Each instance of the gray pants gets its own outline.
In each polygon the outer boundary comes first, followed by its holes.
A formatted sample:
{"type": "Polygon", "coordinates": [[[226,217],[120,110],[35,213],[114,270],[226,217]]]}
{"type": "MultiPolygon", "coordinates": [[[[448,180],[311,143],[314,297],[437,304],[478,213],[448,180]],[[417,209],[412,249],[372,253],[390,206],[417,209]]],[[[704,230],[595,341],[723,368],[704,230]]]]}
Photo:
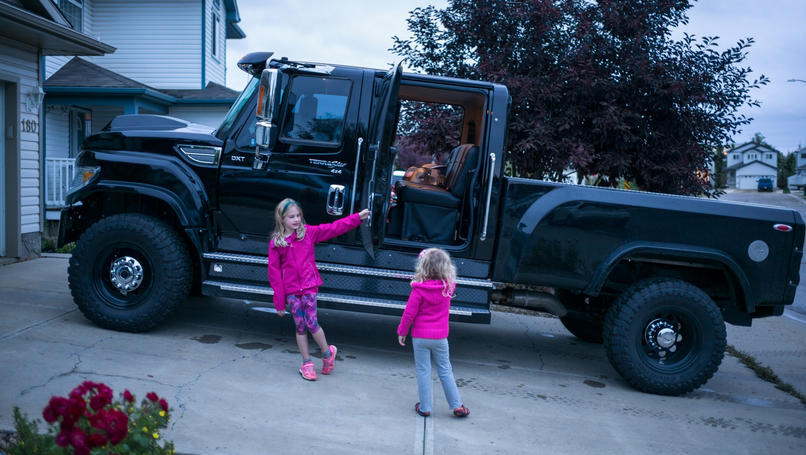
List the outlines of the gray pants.
{"type": "Polygon", "coordinates": [[[447,338],[441,339],[412,338],[412,343],[414,354],[417,376],[420,405],[419,409],[424,412],[431,412],[433,407],[432,398],[431,363],[432,356],[436,365],[438,373],[445,395],[451,410],[462,406],[462,402],[453,373],[449,357],[449,346],[447,338]]]}

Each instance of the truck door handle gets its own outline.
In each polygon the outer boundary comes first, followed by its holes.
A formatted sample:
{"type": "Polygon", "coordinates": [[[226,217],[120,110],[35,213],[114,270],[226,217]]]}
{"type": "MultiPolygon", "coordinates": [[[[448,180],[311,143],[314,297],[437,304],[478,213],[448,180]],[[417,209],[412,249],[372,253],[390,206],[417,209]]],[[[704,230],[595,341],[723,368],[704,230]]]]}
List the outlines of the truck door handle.
{"type": "Polygon", "coordinates": [[[480,241],[485,241],[487,237],[487,233],[488,227],[491,198],[493,183],[495,175],[495,165],[496,157],[495,153],[490,153],[490,163],[489,178],[486,198],[485,209],[485,216],[482,231],[480,237],[480,241]]]}
{"type": "Polygon", "coordinates": [[[363,138],[359,137],[357,140],[356,153],[356,161],[355,165],[353,183],[351,189],[351,196],[350,213],[354,213],[355,196],[356,192],[359,167],[361,154],[361,150],[363,142],[363,138]]]}
{"type": "Polygon", "coordinates": [[[345,185],[334,185],[330,185],[326,207],[327,213],[331,215],[343,215],[344,199],[344,193],[345,185]]]}
{"type": "MultiPolygon", "coordinates": [[[[368,186],[369,193],[368,202],[368,207],[367,207],[370,211],[374,211],[374,199],[376,195],[375,190],[375,174],[378,158],[380,146],[380,139],[375,144],[370,146],[370,151],[374,151],[374,155],[372,163],[372,169],[368,186]]],[[[373,217],[371,215],[368,219],[368,226],[371,230],[373,217]]]]}

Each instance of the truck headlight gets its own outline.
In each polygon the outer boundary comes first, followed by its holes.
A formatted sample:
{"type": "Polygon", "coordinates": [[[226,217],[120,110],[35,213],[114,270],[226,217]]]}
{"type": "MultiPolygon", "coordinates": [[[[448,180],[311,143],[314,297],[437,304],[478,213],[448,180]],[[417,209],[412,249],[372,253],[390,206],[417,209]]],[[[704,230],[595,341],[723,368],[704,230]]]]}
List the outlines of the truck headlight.
{"type": "Polygon", "coordinates": [[[75,173],[73,179],[70,184],[68,192],[72,192],[77,190],[85,186],[98,174],[100,170],[100,166],[79,166],[75,168],[75,173]]]}

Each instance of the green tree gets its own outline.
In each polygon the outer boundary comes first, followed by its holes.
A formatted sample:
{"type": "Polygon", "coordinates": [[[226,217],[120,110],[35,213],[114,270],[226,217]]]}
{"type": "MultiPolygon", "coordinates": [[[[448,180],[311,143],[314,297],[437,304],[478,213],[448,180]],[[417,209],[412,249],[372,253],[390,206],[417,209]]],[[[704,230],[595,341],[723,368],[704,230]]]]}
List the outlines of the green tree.
{"type": "Polygon", "coordinates": [[[780,188],[788,188],[787,178],[795,174],[796,172],[797,152],[793,152],[786,154],[784,154],[778,151],[778,165],[777,186],[780,188]]]}
{"type": "Polygon", "coordinates": [[[720,149],[718,152],[714,153],[714,172],[712,180],[715,191],[725,187],[727,182],[727,176],[725,170],[727,166],[727,158],[726,149],[720,149]]]}
{"type": "Polygon", "coordinates": [[[520,1],[486,0],[450,0],[445,10],[430,6],[413,10],[407,22],[412,39],[394,38],[393,51],[407,60],[409,65],[425,73],[494,81],[508,85],[513,100],[508,121],[507,148],[514,172],[561,180],[566,169],[575,169],[580,177],[595,174],[603,185],[615,186],[624,178],[647,190],[683,194],[712,194],[716,192],[702,176],[716,158],[715,151],[731,141],[731,137],[752,120],[738,111],[745,105],[759,105],[750,95],[751,90],[769,82],[764,76],[750,82],[751,69],[741,66],[753,38],[742,39],[734,46],[720,51],[716,37],[671,39],[671,30],[687,21],[686,11],[692,6],[690,0],[636,0],[632,1],[544,0],[520,1]]]}

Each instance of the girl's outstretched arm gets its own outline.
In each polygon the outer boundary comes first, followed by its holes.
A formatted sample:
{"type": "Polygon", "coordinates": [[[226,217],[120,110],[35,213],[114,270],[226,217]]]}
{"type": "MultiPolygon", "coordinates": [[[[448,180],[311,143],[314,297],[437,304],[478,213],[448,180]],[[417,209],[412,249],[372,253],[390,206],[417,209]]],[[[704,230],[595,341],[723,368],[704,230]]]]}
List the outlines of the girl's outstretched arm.
{"type": "Polygon", "coordinates": [[[359,226],[363,220],[369,216],[369,210],[365,209],[360,212],[354,213],[331,223],[309,226],[307,226],[308,233],[312,236],[313,241],[316,243],[325,241],[343,234],[359,226]]]}

